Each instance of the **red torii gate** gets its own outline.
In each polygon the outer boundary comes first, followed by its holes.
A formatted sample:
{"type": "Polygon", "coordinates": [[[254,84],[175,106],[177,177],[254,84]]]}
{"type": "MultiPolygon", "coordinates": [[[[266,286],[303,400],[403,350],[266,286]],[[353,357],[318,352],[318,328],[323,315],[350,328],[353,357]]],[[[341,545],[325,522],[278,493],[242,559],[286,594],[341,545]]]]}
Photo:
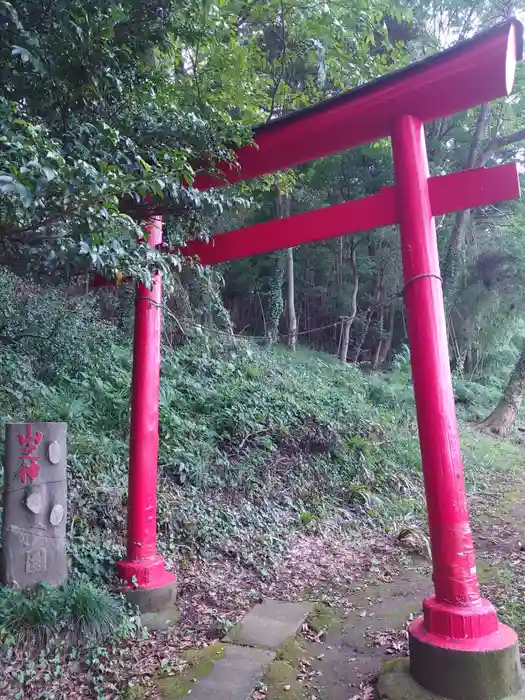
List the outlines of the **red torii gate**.
{"type": "MultiPolygon", "coordinates": [[[[467,505],[450,369],[434,216],[520,197],[516,164],[468,170],[430,178],[422,125],[510,94],[517,61],[522,59],[523,26],[514,19],[438,55],[318,105],[269,123],[255,130],[255,145],[238,149],[238,167],[222,166],[224,179],[208,175],[197,178],[194,186],[202,189],[225,185],[284,169],[388,136],[392,144],[396,185],[366,198],[217,235],[209,243],[193,241],[183,251],[188,255],[198,255],[204,266],[387,225],[399,224],[405,289],[404,293],[431,544],[435,594],[424,599],[424,616],[410,625],[411,674],[422,686],[440,695],[461,700],[493,700],[517,693],[521,685],[516,633],[498,621],[493,605],[480,597],[467,505]]],[[[176,580],[156,551],[156,502],[161,325],[161,278],[157,275],[150,290],[139,283],[136,302],[131,416],[127,559],[117,564],[119,577],[148,595],[172,590],[176,580]]],[[[156,216],[147,222],[150,245],[162,246],[162,219],[156,216]]]]}

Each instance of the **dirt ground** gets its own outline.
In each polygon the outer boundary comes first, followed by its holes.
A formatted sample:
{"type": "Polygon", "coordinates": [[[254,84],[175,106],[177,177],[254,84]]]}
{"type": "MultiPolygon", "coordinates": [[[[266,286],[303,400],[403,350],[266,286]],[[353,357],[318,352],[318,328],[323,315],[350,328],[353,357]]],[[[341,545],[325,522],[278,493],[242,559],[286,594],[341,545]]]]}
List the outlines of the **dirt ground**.
{"type": "MultiPolygon", "coordinates": [[[[255,603],[265,598],[285,600],[309,599],[321,603],[317,613],[304,627],[297,639],[280,652],[279,661],[257,689],[252,700],[372,700],[375,696],[374,679],[385,661],[407,654],[406,624],[421,612],[422,599],[432,590],[431,573],[424,538],[388,535],[349,521],[331,529],[325,524],[295,532],[288,547],[263,576],[226,556],[177,562],[180,573],[180,623],[176,628],[123,643],[80,674],[78,661],[71,657],[53,675],[45,668],[34,668],[22,695],[29,700],[46,697],[55,700],[85,700],[98,697],[107,700],[157,700],[162,697],[157,684],[159,672],[174,675],[186,668],[184,653],[219,642],[255,603]]],[[[483,594],[496,604],[503,620],[525,638],[525,553],[521,544],[525,539],[525,483],[516,483],[514,474],[510,482],[471,498],[478,567],[483,594]]],[[[7,681],[27,660],[16,655],[5,661],[0,686],[0,699],[15,697],[7,681]]]]}
{"type": "MultiPolygon", "coordinates": [[[[310,700],[370,700],[375,697],[374,683],[378,672],[386,661],[407,654],[407,624],[421,613],[421,601],[432,589],[430,564],[426,558],[412,553],[401,557],[402,561],[395,564],[385,581],[367,575],[348,590],[346,611],[340,617],[335,610],[320,636],[317,630],[305,629],[299,641],[303,654],[299,668],[303,670],[304,697],[310,700]]],[[[525,600],[520,591],[525,572],[525,503],[525,485],[520,484],[504,497],[495,496],[489,506],[483,497],[473,503],[473,531],[476,548],[479,577],[483,594],[495,603],[502,617],[520,633],[525,625],[525,600]]],[[[275,699],[282,695],[276,683],[267,693],[275,699]]]]}

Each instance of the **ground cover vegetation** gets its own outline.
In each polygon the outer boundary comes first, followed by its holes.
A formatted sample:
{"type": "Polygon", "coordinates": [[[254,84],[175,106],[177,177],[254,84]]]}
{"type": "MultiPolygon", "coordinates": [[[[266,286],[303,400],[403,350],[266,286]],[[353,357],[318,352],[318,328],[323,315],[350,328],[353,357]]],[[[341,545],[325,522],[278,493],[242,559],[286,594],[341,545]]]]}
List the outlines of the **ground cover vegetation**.
{"type": "MultiPolygon", "coordinates": [[[[281,560],[318,542],[344,543],[350,532],[391,543],[413,538],[426,548],[424,503],[402,299],[402,279],[397,230],[386,229],[205,269],[175,253],[152,249],[141,239],[146,212],[164,215],[166,248],[219,231],[372,194],[393,180],[389,143],[380,142],[226,190],[200,192],[192,186],[196,174],[234,157],[233,147],[251,141],[250,127],[337,94],[430,54],[522,10],[520,5],[379,0],[322,3],[312,0],[222,0],[218,1],[100,0],[0,1],[0,425],[19,419],[65,420],[69,425],[68,546],[72,579],[62,590],[0,591],[0,636],[4,674],[1,697],[124,697],[136,677],[140,649],[143,679],[175,667],[185,644],[203,643],[224,630],[245,606],[271,587],[281,560]],[[158,269],[165,282],[162,379],[160,401],[159,550],[188,583],[181,593],[187,621],[170,638],[151,637],[114,590],[114,562],[124,554],[134,281],[148,282],[158,269]],[[112,288],[93,288],[95,273],[117,283],[112,288]],[[232,590],[225,594],[224,571],[234,572],[232,590]]],[[[442,218],[437,222],[457,408],[461,421],[467,481],[473,496],[490,491],[493,482],[522,468],[520,407],[525,384],[523,205],[520,201],[442,218]]],[[[432,174],[523,159],[525,74],[520,67],[513,97],[427,126],[427,140],[432,174]]],[[[303,577],[298,585],[309,589],[308,576],[295,557],[291,567],[303,577]]]]}

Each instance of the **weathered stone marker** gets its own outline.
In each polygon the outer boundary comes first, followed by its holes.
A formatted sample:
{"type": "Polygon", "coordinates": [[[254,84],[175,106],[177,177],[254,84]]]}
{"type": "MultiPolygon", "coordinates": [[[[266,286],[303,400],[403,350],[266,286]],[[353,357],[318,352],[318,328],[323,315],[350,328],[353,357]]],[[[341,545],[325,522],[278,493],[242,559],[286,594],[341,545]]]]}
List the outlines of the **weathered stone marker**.
{"type": "Polygon", "coordinates": [[[67,478],[66,470],[67,448],[67,425],[63,423],[31,422],[8,424],[6,428],[6,445],[4,465],[4,503],[2,537],[1,579],[3,583],[19,588],[30,588],[42,583],[58,585],[66,581],[68,573],[66,547],[67,478]]]}

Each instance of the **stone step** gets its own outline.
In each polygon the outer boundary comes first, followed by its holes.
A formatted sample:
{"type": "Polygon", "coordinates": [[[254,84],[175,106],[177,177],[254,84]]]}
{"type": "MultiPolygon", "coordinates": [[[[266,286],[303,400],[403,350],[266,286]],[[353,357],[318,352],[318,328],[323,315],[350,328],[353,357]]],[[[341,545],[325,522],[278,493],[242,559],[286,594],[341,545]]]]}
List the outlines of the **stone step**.
{"type": "Polygon", "coordinates": [[[271,649],[280,648],[289,638],[294,637],[306,619],[314,611],[314,603],[306,602],[294,603],[268,599],[254,607],[229,633],[224,641],[241,645],[271,649]]]}
{"type": "Polygon", "coordinates": [[[194,667],[190,667],[184,674],[185,678],[175,676],[159,680],[158,687],[164,700],[174,700],[191,694],[191,700],[247,700],[252,694],[257,684],[262,680],[266,670],[276,657],[276,650],[296,635],[305,620],[314,608],[314,603],[292,603],[268,600],[253,608],[227,636],[216,652],[210,647],[212,654],[210,658],[194,667]],[[192,678],[193,670],[197,679],[192,678]],[[191,683],[188,688],[188,677],[191,683]]]}
{"type": "MultiPolygon", "coordinates": [[[[187,691],[184,687],[187,683],[180,684],[177,677],[162,679],[158,682],[158,687],[164,700],[175,700],[183,696],[189,697],[193,700],[247,700],[251,695],[256,685],[261,679],[266,669],[275,658],[275,652],[270,650],[232,645],[223,645],[220,657],[205,664],[205,673],[201,676],[202,668],[196,667],[198,679],[187,691]]],[[[191,677],[191,669],[184,674],[191,677]]]]}

